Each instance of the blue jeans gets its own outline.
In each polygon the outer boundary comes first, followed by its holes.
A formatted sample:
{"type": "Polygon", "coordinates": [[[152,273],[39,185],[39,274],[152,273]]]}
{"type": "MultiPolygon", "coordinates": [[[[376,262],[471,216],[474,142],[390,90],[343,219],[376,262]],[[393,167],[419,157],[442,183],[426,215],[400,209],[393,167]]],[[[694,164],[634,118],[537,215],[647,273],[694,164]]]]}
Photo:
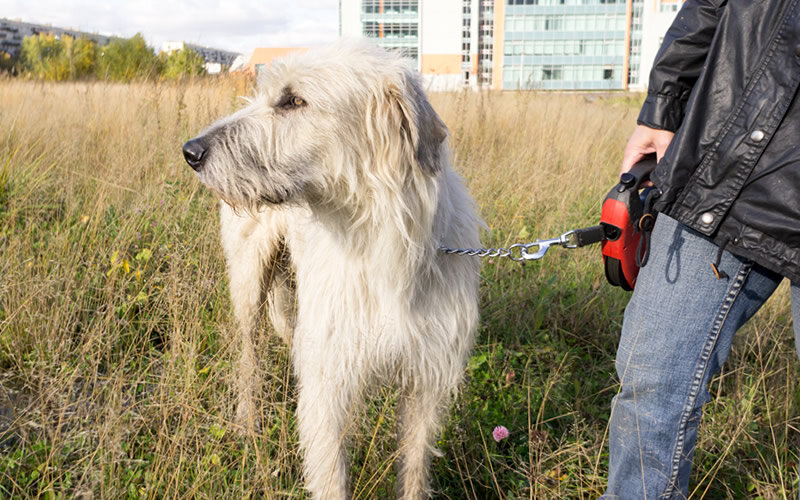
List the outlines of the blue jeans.
{"type": "MultiPolygon", "coordinates": [[[[621,388],[612,403],[609,437],[610,465],[608,488],[602,499],[686,498],[693,455],[703,405],[710,400],[707,383],[720,370],[728,355],[735,332],[764,304],[782,280],[781,276],[747,260],[724,251],[718,268],[728,274],[728,279],[716,279],[710,264],[716,261],[719,248],[708,238],[661,214],[652,233],[650,260],[641,271],[632,297],[626,309],[616,363],[621,388]]],[[[800,323],[800,287],[793,285],[791,289],[796,345],[800,323]]]]}

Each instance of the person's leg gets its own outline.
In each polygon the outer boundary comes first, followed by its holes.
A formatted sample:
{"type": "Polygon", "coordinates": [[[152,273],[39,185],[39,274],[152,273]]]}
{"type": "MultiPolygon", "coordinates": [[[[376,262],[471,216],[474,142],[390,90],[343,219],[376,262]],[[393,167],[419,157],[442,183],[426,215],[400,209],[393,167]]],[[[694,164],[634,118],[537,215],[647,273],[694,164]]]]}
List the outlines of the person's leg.
{"type": "MultiPolygon", "coordinates": [[[[792,283],[791,286],[791,303],[793,324],[795,335],[795,347],[799,357],[800,355],[800,284],[792,283]]],[[[798,498],[800,498],[800,488],[798,488],[798,498]]],[[[800,464],[798,467],[798,472],[800,475],[800,464]]]]}
{"type": "Polygon", "coordinates": [[[795,337],[795,346],[799,357],[800,355],[800,284],[792,283],[791,288],[791,304],[795,337]]]}
{"type": "Polygon", "coordinates": [[[758,309],[774,291],[781,279],[778,275],[727,252],[722,253],[719,268],[730,276],[726,279],[716,279],[710,264],[716,261],[719,248],[707,238],[662,214],[658,218],[652,237],[650,261],[641,271],[632,297],[626,309],[616,363],[621,386],[612,404],[609,434],[610,468],[606,499],[683,498],[687,497],[690,469],[702,406],[710,399],[706,386],[711,377],[718,372],[727,357],[734,334],[758,309]]]}

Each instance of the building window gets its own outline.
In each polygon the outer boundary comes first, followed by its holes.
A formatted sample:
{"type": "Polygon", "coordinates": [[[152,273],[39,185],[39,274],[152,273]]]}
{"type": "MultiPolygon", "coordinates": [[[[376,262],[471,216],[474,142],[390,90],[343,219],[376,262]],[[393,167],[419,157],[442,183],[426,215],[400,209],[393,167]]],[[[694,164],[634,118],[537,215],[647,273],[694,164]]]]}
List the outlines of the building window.
{"type": "Polygon", "coordinates": [[[562,76],[563,70],[562,66],[546,65],[542,67],[542,80],[562,80],[562,76]]]}
{"type": "Polygon", "coordinates": [[[563,17],[557,16],[549,16],[545,18],[544,29],[547,31],[559,31],[563,29],[562,27],[563,17]]]}
{"type": "Polygon", "coordinates": [[[366,14],[388,14],[393,15],[414,14],[418,13],[418,0],[362,0],[362,12],[366,14]]]}
{"type": "Polygon", "coordinates": [[[681,2],[677,0],[658,0],[658,10],[661,12],[678,12],[681,2]]]}

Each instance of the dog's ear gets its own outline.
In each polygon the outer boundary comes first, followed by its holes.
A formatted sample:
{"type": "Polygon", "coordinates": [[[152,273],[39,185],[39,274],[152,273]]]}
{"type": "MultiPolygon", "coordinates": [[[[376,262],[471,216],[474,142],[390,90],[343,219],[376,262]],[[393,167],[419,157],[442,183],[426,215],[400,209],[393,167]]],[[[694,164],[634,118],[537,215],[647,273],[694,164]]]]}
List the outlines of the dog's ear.
{"type": "Polygon", "coordinates": [[[388,89],[389,99],[396,111],[397,126],[407,145],[413,153],[415,161],[423,171],[432,175],[437,173],[440,169],[440,149],[441,145],[448,135],[448,129],[431,106],[427,98],[414,77],[407,76],[402,87],[390,84],[388,89]]]}
{"type": "Polygon", "coordinates": [[[419,138],[417,146],[417,158],[423,169],[426,169],[432,173],[436,173],[440,168],[440,149],[442,143],[447,139],[448,130],[423,93],[421,100],[422,110],[418,120],[419,126],[419,138]]]}

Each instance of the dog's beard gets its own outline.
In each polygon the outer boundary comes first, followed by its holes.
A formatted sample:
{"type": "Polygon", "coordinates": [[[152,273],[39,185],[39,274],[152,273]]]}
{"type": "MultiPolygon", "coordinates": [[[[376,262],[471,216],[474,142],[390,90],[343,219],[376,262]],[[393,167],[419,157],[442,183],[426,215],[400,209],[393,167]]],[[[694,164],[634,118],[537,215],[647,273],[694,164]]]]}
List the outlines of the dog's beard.
{"type": "Polygon", "coordinates": [[[259,191],[255,196],[239,192],[235,193],[231,193],[220,187],[212,181],[201,178],[201,182],[213,193],[220,199],[232,208],[237,214],[243,212],[254,214],[267,207],[274,207],[292,202],[297,200],[302,189],[301,186],[269,186],[259,191]]]}

